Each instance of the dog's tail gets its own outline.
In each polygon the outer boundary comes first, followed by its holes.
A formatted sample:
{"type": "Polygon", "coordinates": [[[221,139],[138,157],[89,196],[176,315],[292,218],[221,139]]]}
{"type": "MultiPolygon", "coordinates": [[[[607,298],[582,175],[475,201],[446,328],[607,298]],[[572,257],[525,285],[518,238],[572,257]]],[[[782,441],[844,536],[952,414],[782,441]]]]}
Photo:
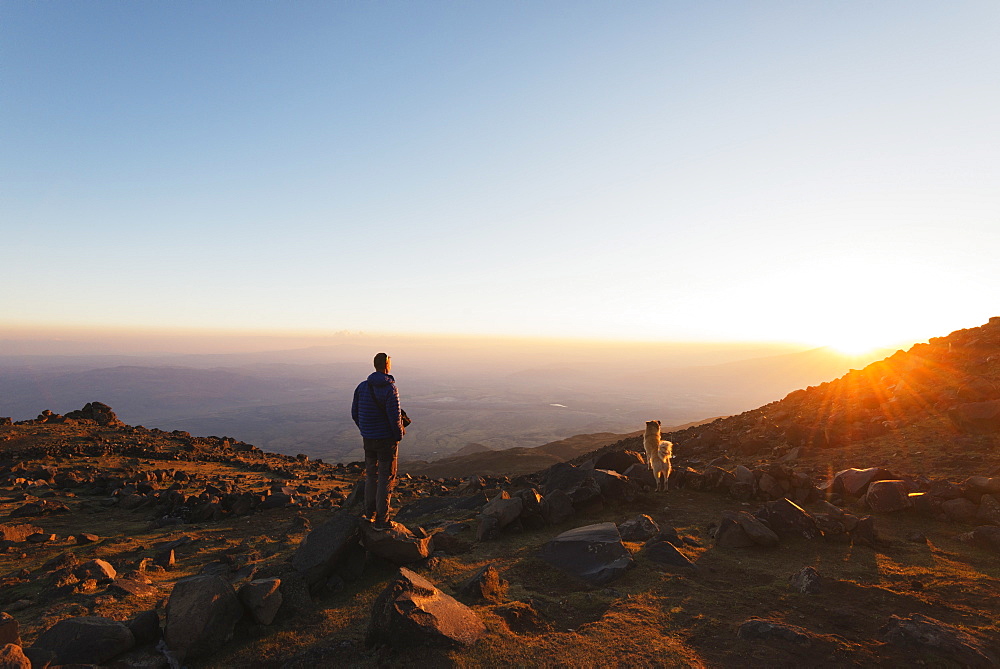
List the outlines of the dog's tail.
{"type": "Polygon", "coordinates": [[[661,440],[659,446],[659,453],[661,457],[665,460],[669,460],[672,456],[672,452],[673,446],[672,442],[665,440],[661,440]]]}

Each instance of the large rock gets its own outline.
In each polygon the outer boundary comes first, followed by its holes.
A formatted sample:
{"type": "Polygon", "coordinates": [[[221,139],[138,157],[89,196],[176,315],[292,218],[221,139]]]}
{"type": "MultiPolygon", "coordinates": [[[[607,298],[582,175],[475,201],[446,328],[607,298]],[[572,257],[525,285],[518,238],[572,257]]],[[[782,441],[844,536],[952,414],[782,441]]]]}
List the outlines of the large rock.
{"type": "Polygon", "coordinates": [[[915,613],[908,617],[890,616],[888,621],[880,630],[885,640],[895,645],[905,647],[921,647],[935,651],[963,666],[972,667],[996,667],[999,659],[993,654],[979,641],[962,630],[930,617],[915,613]]]}
{"type": "Polygon", "coordinates": [[[1000,527],[989,525],[976,527],[970,532],[963,534],[958,537],[961,540],[967,541],[983,548],[1000,553],[1000,527]]]}
{"type": "Polygon", "coordinates": [[[634,564],[631,555],[622,542],[621,537],[614,523],[607,522],[576,528],[562,533],[547,543],[542,550],[542,558],[552,566],[594,585],[604,584],[618,577],[634,564]]]}
{"type": "Polygon", "coordinates": [[[238,595],[246,610],[257,623],[263,625],[271,625],[284,599],[280,590],[281,582],[280,578],[254,579],[240,588],[238,595]]]}
{"type": "Polygon", "coordinates": [[[940,509],[951,521],[966,522],[971,521],[975,518],[978,511],[978,506],[973,502],[963,497],[954,499],[946,500],[940,504],[940,509]]]}
{"type": "Polygon", "coordinates": [[[817,538],[822,534],[811,515],[800,507],[786,498],[765,503],[754,515],[765,522],[772,531],[782,538],[789,537],[801,537],[809,539],[817,538]]]}
{"type": "Polygon", "coordinates": [[[508,582],[500,576],[495,566],[489,564],[479,569],[476,573],[460,586],[459,591],[468,601],[477,602],[488,602],[494,604],[500,604],[504,602],[508,586],[508,582]]]}
{"type": "Polygon", "coordinates": [[[656,522],[649,516],[644,514],[640,514],[618,525],[619,533],[623,541],[645,541],[653,537],[659,533],[660,529],[656,522]]]}
{"type": "Polygon", "coordinates": [[[386,645],[403,648],[428,645],[433,646],[455,647],[473,644],[485,631],[485,625],[474,611],[439,590],[428,580],[405,568],[400,568],[398,575],[387,586],[374,602],[366,639],[367,646],[386,645]]]}
{"type": "Polygon", "coordinates": [[[399,523],[390,521],[388,529],[376,529],[373,524],[366,522],[362,524],[362,542],[365,548],[373,554],[397,565],[409,564],[428,557],[432,549],[431,545],[432,537],[425,531],[419,527],[414,531],[399,523]]]}
{"type": "Polygon", "coordinates": [[[600,456],[594,463],[594,469],[612,470],[620,474],[626,475],[629,468],[636,464],[646,467],[645,461],[642,455],[636,452],[628,450],[620,450],[606,453],[600,456]]]}
{"type": "Polygon", "coordinates": [[[835,476],[831,485],[832,492],[845,496],[859,498],[865,495],[868,487],[873,481],[895,479],[899,478],[881,467],[873,467],[865,469],[857,469],[853,468],[840,471],[835,476]]]}
{"type": "Polygon", "coordinates": [[[605,499],[631,502],[635,500],[639,493],[638,485],[634,483],[626,476],[614,470],[609,470],[595,469],[593,475],[601,494],[605,499]]]}
{"type": "Polygon", "coordinates": [[[696,571],[696,566],[673,545],[669,542],[664,540],[651,541],[644,545],[641,554],[650,560],[656,563],[669,568],[692,572],[696,571]]]}
{"type": "Polygon", "coordinates": [[[9,643],[0,647],[0,668],[5,669],[32,669],[32,664],[23,651],[20,645],[9,643]]]}
{"type": "Polygon", "coordinates": [[[16,618],[6,612],[0,612],[0,645],[9,644],[21,645],[21,640],[19,632],[19,624],[16,618]]]}
{"type": "Polygon", "coordinates": [[[765,547],[773,547],[779,544],[780,538],[773,530],[762,522],[756,517],[746,511],[741,511],[736,514],[736,519],[740,526],[755,544],[765,547]]]}
{"type": "Polygon", "coordinates": [[[1000,495],[990,494],[983,494],[975,518],[982,522],[996,525],[1000,525],[1000,500],[997,499],[1000,495]]]}
{"type": "Polygon", "coordinates": [[[111,407],[101,402],[92,402],[85,405],[82,409],[70,412],[65,415],[65,418],[92,420],[103,426],[121,427],[125,425],[122,421],[118,419],[111,407]]]}
{"type": "Polygon", "coordinates": [[[948,414],[953,424],[961,430],[969,433],[988,434],[1000,432],[1000,400],[989,401],[961,404],[949,410],[948,414]]]}
{"type": "Polygon", "coordinates": [[[232,638],[235,625],[242,616],[243,609],[232,585],[219,575],[204,575],[182,579],[175,584],[168,601],[164,637],[168,647],[177,655],[179,660],[209,653],[232,638]]]}
{"type": "Polygon", "coordinates": [[[741,526],[736,518],[736,514],[731,512],[723,512],[723,517],[715,531],[714,538],[715,546],[719,548],[746,548],[755,545],[754,541],[750,537],[741,526]]]}
{"type": "Polygon", "coordinates": [[[340,511],[328,520],[311,531],[298,547],[292,557],[292,566],[303,575],[311,587],[315,587],[323,583],[328,579],[337,563],[352,544],[356,544],[359,536],[359,518],[350,512],[340,511]]]}
{"type": "Polygon", "coordinates": [[[482,515],[495,518],[499,528],[503,528],[517,520],[523,511],[524,505],[524,500],[518,496],[512,497],[507,491],[503,491],[485,505],[482,511],[482,515]]]}
{"type": "Polygon", "coordinates": [[[131,649],[135,644],[133,634],[125,623],[102,617],[84,616],[64,619],[42,633],[34,643],[34,647],[50,651],[56,655],[56,664],[103,664],[112,658],[131,649]]]}
{"type": "Polygon", "coordinates": [[[909,508],[911,504],[909,497],[909,485],[903,480],[880,480],[871,482],[865,497],[865,502],[872,511],[878,513],[885,513],[899,511],[909,508]]]}
{"type": "Polygon", "coordinates": [[[12,542],[25,542],[29,536],[43,532],[42,528],[29,523],[22,523],[20,524],[4,524],[0,525],[0,540],[12,542]]]}
{"type": "Polygon", "coordinates": [[[774,620],[755,618],[750,618],[742,623],[738,629],[738,637],[745,640],[764,639],[779,639],[795,643],[804,646],[808,646],[812,644],[813,635],[806,629],[774,620]]]}
{"type": "Polygon", "coordinates": [[[629,467],[624,473],[630,481],[641,487],[652,489],[656,488],[656,480],[647,464],[636,464],[629,467]]]}
{"type": "Polygon", "coordinates": [[[572,501],[568,495],[562,490],[556,490],[544,495],[541,505],[541,513],[546,522],[552,525],[557,525],[564,522],[573,516],[575,512],[572,501]]]}

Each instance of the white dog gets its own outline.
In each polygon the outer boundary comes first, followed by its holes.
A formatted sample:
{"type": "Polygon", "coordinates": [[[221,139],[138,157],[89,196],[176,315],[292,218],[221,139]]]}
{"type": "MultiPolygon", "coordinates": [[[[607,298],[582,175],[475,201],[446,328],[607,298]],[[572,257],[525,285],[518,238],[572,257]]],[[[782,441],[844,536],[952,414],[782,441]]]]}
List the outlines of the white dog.
{"type": "Polygon", "coordinates": [[[660,424],[659,420],[646,421],[644,437],[644,445],[647,461],[655,479],[657,491],[667,491],[669,487],[669,477],[671,473],[672,442],[661,439],[660,424]]]}

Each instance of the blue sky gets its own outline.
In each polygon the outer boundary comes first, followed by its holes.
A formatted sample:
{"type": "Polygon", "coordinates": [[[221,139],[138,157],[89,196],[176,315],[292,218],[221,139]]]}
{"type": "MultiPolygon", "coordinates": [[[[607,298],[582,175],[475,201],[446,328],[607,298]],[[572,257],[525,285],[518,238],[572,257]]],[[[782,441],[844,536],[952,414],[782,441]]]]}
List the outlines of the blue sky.
{"type": "Polygon", "coordinates": [[[662,340],[787,340],[850,346],[920,339],[980,324],[997,312],[1000,234],[1000,5],[994,2],[12,2],[0,5],[0,232],[5,246],[0,311],[13,326],[106,326],[441,333],[662,340]]]}

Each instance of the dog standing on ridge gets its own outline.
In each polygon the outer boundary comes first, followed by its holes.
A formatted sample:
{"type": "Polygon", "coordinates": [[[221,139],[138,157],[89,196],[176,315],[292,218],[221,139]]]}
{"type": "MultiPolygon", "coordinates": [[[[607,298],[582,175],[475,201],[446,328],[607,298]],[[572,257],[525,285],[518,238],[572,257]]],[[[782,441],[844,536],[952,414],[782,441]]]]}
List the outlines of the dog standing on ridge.
{"type": "Polygon", "coordinates": [[[672,442],[661,439],[661,424],[659,420],[646,421],[644,437],[644,445],[647,461],[655,479],[657,491],[667,491],[669,487],[669,477],[671,473],[672,442]]]}

